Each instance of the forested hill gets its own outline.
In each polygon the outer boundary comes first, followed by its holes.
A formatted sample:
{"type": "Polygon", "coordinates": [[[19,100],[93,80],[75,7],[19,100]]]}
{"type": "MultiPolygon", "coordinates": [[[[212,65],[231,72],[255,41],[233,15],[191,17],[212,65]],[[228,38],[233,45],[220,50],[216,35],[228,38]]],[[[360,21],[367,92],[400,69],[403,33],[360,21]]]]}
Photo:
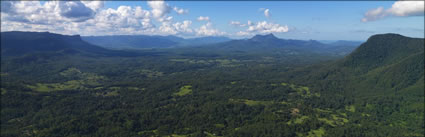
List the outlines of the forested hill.
{"type": "MultiPolygon", "coordinates": [[[[343,59],[327,65],[323,65],[317,69],[319,65],[315,65],[311,67],[295,70],[298,72],[304,72],[304,78],[297,78],[301,83],[306,78],[312,81],[321,81],[321,86],[325,87],[331,85],[339,85],[339,88],[346,89],[358,89],[363,92],[374,90],[374,92],[395,90],[399,90],[412,85],[423,79],[424,71],[424,39],[407,37],[397,34],[379,34],[371,37],[364,43],[354,51],[343,59]]],[[[288,73],[288,75],[302,74],[301,73],[288,73]]]]}
{"type": "Polygon", "coordinates": [[[52,53],[65,55],[70,54],[81,54],[90,55],[117,56],[115,55],[124,56],[134,56],[138,54],[132,52],[116,51],[106,49],[83,41],[79,35],[75,35],[71,36],[52,33],[46,32],[27,32],[14,31],[10,32],[1,32],[1,56],[19,56],[28,54],[43,53],[52,53]]]}
{"type": "Polygon", "coordinates": [[[424,50],[424,39],[406,37],[398,34],[383,34],[379,35],[375,35],[369,38],[366,43],[363,44],[347,57],[344,61],[344,66],[351,67],[355,67],[362,70],[369,70],[378,67],[380,67],[392,64],[397,63],[410,56],[414,56],[421,53],[423,54],[424,50]]]}
{"type": "Polygon", "coordinates": [[[339,64],[337,66],[341,68],[348,68],[352,74],[359,75],[363,75],[357,80],[360,84],[357,86],[369,87],[374,90],[377,87],[394,90],[401,90],[422,81],[423,85],[424,69],[424,39],[407,37],[397,34],[383,34],[379,35],[375,35],[368,39],[366,43],[362,44],[361,46],[348,56],[339,64]]]}
{"type": "MultiPolygon", "coordinates": [[[[390,130],[387,126],[396,126],[401,136],[422,136],[424,135],[413,134],[423,132],[424,123],[419,121],[424,121],[424,38],[411,38],[396,34],[379,34],[371,37],[353,52],[344,58],[337,61],[325,64],[317,64],[302,68],[286,73],[283,78],[292,79],[294,83],[302,83],[306,85],[311,85],[313,89],[321,93],[321,98],[325,99],[316,104],[326,104],[334,108],[343,108],[345,107],[337,104],[351,104],[356,107],[356,112],[361,112],[361,116],[366,116],[358,120],[362,121],[367,120],[382,128],[375,128],[378,133],[386,133],[390,130]],[[403,134],[403,132],[410,132],[411,134],[403,134]]],[[[350,129],[339,130],[340,134],[334,136],[344,136],[350,129]]],[[[351,127],[361,129],[365,133],[369,130],[362,127],[351,127]]],[[[372,135],[375,136],[396,136],[398,135],[372,135]]],[[[365,136],[364,134],[358,136],[365,136]]]]}

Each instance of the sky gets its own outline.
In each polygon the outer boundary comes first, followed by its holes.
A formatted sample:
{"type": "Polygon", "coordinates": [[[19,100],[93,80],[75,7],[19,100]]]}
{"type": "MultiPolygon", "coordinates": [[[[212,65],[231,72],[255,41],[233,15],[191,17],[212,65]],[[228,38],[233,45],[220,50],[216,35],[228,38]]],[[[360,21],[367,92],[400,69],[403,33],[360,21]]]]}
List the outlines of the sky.
{"type": "Polygon", "coordinates": [[[236,39],[249,38],[255,35],[272,33],[279,38],[309,40],[356,40],[363,41],[372,35],[386,33],[396,33],[411,37],[424,37],[424,1],[313,1],[209,1],[46,1],[1,1],[1,31],[33,31],[58,33],[62,34],[90,36],[95,35],[174,35],[187,38],[193,37],[216,36],[223,36],[236,39]]]}

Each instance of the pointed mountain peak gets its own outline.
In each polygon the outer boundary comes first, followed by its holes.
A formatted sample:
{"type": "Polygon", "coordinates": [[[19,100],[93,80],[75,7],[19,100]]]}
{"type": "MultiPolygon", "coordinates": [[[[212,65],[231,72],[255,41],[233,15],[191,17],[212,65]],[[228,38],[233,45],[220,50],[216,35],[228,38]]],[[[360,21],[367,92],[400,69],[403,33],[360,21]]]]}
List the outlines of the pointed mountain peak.
{"type": "Polygon", "coordinates": [[[259,34],[254,36],[254,37],[251,38],[251,40],[256,41],[272,40],[276,40],[280,38],[278,38],[271,33],[269,34],[263,35],[259,35],[259,34]]]}

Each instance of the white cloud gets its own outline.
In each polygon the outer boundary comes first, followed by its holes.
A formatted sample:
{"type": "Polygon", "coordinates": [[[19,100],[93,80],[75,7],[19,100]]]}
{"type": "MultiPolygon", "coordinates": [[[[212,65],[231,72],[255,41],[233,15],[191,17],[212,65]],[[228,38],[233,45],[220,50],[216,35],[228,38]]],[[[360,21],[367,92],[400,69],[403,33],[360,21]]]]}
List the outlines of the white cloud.
{"type": "Polygon", "coordinates": [[[78,22],[85,21],[94,17],[95,13],[94,9],[96,8],[94,4],[90,3],[92,8],[88,7],[83,3],[79,1],[49,1],[42,5],[37,1],[27,1],[5,2],[1,1],[2,9],[1,11],[5,17],[1,19],[5,19],[11,21],[26,23],[33,24],[52,24],[65,21],[78,22]],[[8,6],[8,9],[3,7],[8,6]]]}
{"type": "Polygon", "coordinates": [[[178,14],[184,14],[188,13],[188,10],[187,9],[183,9],[176,7],[174,7],[173,10],[178,14]]]}
{"type": "Polygon", "coordinates": [[[98,11],[100,9],[104,7],[104,2],[102,1],[80,1],[85,5],[94,11],[98,11]]]}
{"type": "Polygon", "coordinates": [[[232,25],[235,25],[238,26],[242,24],[238,21],[230,21],[231,26],[232,25]]]}
{"type": "Polygon", "coordinates": [[[259,11],[263,12],[265,17],[269,18],[271,15],[270,10],[266,8],[260,8],[259,11]]]}
{"type": "Polygon", "coordinates": [[[171,8],[168,4],[163,1],[148,1],[147,4],[152,8],[151,12],[153,16],[153,17],[157,18],[161,18],[165,16],[166,14],[170,13],[171,9],[171,8]]]}
{"type": "Polygon", "coordinates": [[[144,10],[139,6],[133,8],[129,6],[119,6],[116,10],[110,8],[102,11],[98,13],[98,14],[94,19],[89,21],[88,23],[98,24],[101,26],[106,27],[117,28],[115,27],[124,28],[136,28],[140,30],[148,29],[153,27],[153,25],[151,22],[150,15],[149,11],[145,10],[144,10]]]}
{"type": "Polygon", "coordinates": [[[362,20],[364,22],[370,21],[374,21],[382,18],[388,15],[389,14],[385,12],[383,7],[378,7],[378,8],[370,10],[366,13],[365,13],[364,17],[365,16],[362,20]]]}
{"type": "Polygon", "coordinates": [[[267,17],[270,17],[270,14],[269,9],[265,9],[264,11],[264,15],[267,17]]]}
{"type": "Polygon", "coordinates": [[[199,21],[209,21],[211,19],[207,16],[203,17],[205,16],[201,16],[196,19],[199,21]]]}
{"type": "Polygon", "coordinates": [[[266,21],[261,21],[256,23],[250,22],[252,21],[247,21],[247,24],[242,24],[238,21],[233,21],[229,24],[234,25],[240,26],[242,27],[246,26],[248,28],[244,31],[240,31],[235,34],[239,36],[253,35],[258,33],[262,34],[269,33],[282,33],[287,32],[289,31],[289,27],[286,25],[282,25],[278,24],[270,23],[266,21]]]}
{"type": "Polygon", "coordinates": [[[46,1],[42,5],[40,1],[1,1],[1,31],[48,31],[53,33],[91,35],[129,35],[136,34],[159,35],[166,35],[205,36],[224,35],[226,33],[214,28],[208,17],[200,17],[202,21],[207,21],[207,23],[196,29],[192,28],[192,20],[186,20],[178,22],[173,22],[173,17],[168,15],[172,11],[181,14],[187,13],[188,9],[182,9],[177,7],[171,8],[168,4],[163,1],[147,1],[148,5],[151,9],[148,10],[139,6],[120,6],[116,8],[104,8],[103,2],[95,1],[46,1]],[[154,20],[159,21],[158,25],[154,20]]]}
{"type": "Polygon", "coordinates": [[[176,7],[173,8],[166,3],[165,1],[160,0],[156,0],[154,1],[148,1],[148,6],[152,8],[151,12],[154,18],[156,18],[159,22],[163,22],[172,21],[170,20],[174,17],[170,16],[168,16],[169,13],[174,10],[177,14],[183,14],[188,13],[188,11],[187,9],[183,9],[176,7]]]}
{"type": "Polygon", "coordinates": [[[424,1],[398,1],[393,4],[391,9],[388,11],[397,16],[424,16],[424,1]]]}
{"type": "Polygon", "coordinates": [[[190,27],[192,23],[192,21],[188,20],[186,20],[182,22],[177,22],[173,24],[174,28],[178,31],[182,33],[192,33],[193,31],[190,27]]]}
{"type": "Polygon", "coordinates": [[[212,27],[212,23],[211,22],[207,22],[207,23],[203,25],[199,28],[194,31],[196,31],[196,35],[199,36],[213,36],[224,35],[227,33],[223,32],[219,31],[220,30],[215,29],[212,27]]]}
{"type": "Polygon", "coordinates": [[[71,20],[74,21],[84,21],[93,18],[93,17],[95,13],[92,9],[88,7],[83,3],[79,1],[69,1],[67,2],[63,1],[59,1],[57,5],[56,6],[55,10],[58,11],[61,16],[71,20]]]}
{"type": "Polygon", "coordinates": [[[383,7],[379,7],[375,9],[369,10],[369,11],[365,13],[364,17],[362,19],[363,22],[373,21],[387,17],[394,16],[404,17],[411,16],[424,16],[424,1],[398,1],[393,4],[391,8],[385,10],[383,7]]]}
{"type": "Polygon", "coordinates": [[[193,31],[190,27],[192,23],[192,21],[186,20],[182,22],[177,22],[173,24],[170,23],[172,22],[162,22],[162,24],[159,28],[160,34],[164,35],[168,35],[173,34],[173,35],[180,34],[188,34],[193,32],[193,31]]]}
{"type": "Polygon", "coordinates": [[[243,27],[247,25],[245,24],[240,23],[242,22],[236,21],[230,21],[230,23],[228,24],[239,27],[243,27]]]}
{"type": "Polygon", "coordinates": [[[235,34],[238,36],[247,36],[254,35],[252,33],[245,31],[240,31],[235,34]]]}
{"type": "Polygon", "coordinates": [[[248,20],[247,23],[248,27],[249,26],[253,25],[252,21],[248,20]]]}
{"type": "Polygon", "coordinates": [[[173,35],[177,34],[177,32],[174,28],[170,22],[162,22],[162,24],[159,28],[159,30],[161,33],[162,34],[173,34],[173,35]]]}
{"type": "Polygon", "coordinates": [[[288,32],[289,30],[288,26],[287,25],[283,26],[279,24],[269,23],[267,21],[263,21],[255,24],[250,25],[247,30],[247,31],[251,32],[268,33],[277,33],[288,32]]]}
{"type": "MultiPolygon", "coordinates": [[[[1,21],[2,31],[11,31],[15,30],[22,31],[48,31],[56,33],[69,34],[95,35],[120,34],[139,34],[153,32],[155,26],[151,21],[151,15],[150,11],[145,10],[138,6],[137,7],[121,6],[116,9],[103,9],[103,3],[99,2],[83,1],[85,2],[75,1],[66,2],[62,1],[49,1],[42,4],[38,1],[21,1],[7,4],[14,10],[2,10],[1,16],[2,22],[1,21]]],[[[4,4],[2,0],[2,6],[4,4]]]]}

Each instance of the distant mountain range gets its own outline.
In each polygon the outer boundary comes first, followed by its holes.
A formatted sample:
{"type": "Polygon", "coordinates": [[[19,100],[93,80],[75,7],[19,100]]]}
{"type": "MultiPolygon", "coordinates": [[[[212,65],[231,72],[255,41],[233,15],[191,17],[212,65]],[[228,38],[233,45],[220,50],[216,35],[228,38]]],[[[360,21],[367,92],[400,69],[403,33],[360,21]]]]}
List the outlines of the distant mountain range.
{"type": "Polygon", "coordinates": [[[114,35],[112,36],[83,36],[82,38],[83,40],[93,44],[108,48],[119,49],[125,49],[123,48],[131,49],[135,49],[158,48],[168,48],[175,47],[194,46],[210,44],[224,42],[232,40],[226,37],[212,37],[214,36],[209,37],[191,38],[185,39],[180,37],[174,36],[159,36],[137,35],[114,35]]]}
{"type": "MultiPolygon", "coordinates": [[[[333,52],[339,52],[339,54],[343,55],[347,54],[352,51],[355,47],[359,46],[363,42],[355,41],[347,41],[343,40],[331,42],[326,44],[315,40],[306,41],[304,40],[279,39],[272,34],[268,34],[266,35],[257,35],[248,40],[233,40],[229,38],[225,37],[219,37],[215,36],[194,38],[189,38],[187,39],[175,36],[159,36],[137,35],[123,35],[101,36],[82,36],[83,40],[95,45],[98,45],[102,47],[116,49],[142,49],[161,48],[184,47],[198,46],[217,45],[237,44],[251,45],[256,44],[256,46],[261,46],[267,45],[270,47],[278,47],[283,45],[287,48],[293,47],[298,49],[310,46],[319,47],[323,47],[323,50],[327,50],[333,52]]],[[[248,47],[251,48],[256,48],[254,47],[248,47]]],[[[233,48],[238,48],[237,46],[233,48]]]]}
{"type": "Polygon", "coordinates": [[[313,53],[333,55],[345,55],[349,53],[355,49],[360,43],[357,45],[350,43],[352,45],[343,44],[343,42],[331,44],[325,44],[315,40],[304,40],[282,39],[278,38],[272,34],[265,35],[256,35],[250,39],[234,40],[209,45],[202,48],[206,48],[224,51],[247,52],[279,52],[285,54],[290,54],[313,53]]]}
{"type": "Polygon", "coordinates": [[[136,53],[128,51],[110,50],[94,45],[82,40],[79,35],[73,35],[73,36],[57,34],[46,32],[25,32],[14,31],[10,32],[1,32],[1,56],[19,56],[29,54],[45,53],[54,54],[84,54],[89,55],[112,56],[133,56],[140,55],[136,53]]]}
{"type": "Polygon", "coordinates": [[[1,55],[20,55],[28,53],[47,52],[76,53],[93,53],[98,55],[109,56],[113,55],[132,56],[138,55],[135,50],[120,51],[111,49],[151,49],[179,47],[184,47],[194,49],[198,48],[203,50],[214,51],[243,52],[272,52],[282,54],[302,54],[315,53],[331,55],[346,55],[355,49],[359,43],[347,41],[339,41],[329,44],[324,44],[315,40],[303,40],[281,39],[276,37],[272,34],[262,35],[257,35],[249,39],[234,40],[224,37],[206,37],[186,39],[174,36],[157,36],[135,35],[100,36],[92,36],[82,37],[78,35],[69,36],[45,32],[24,32],[14,31],[12,32],[1,32],[2,48],[1,55]]]}

